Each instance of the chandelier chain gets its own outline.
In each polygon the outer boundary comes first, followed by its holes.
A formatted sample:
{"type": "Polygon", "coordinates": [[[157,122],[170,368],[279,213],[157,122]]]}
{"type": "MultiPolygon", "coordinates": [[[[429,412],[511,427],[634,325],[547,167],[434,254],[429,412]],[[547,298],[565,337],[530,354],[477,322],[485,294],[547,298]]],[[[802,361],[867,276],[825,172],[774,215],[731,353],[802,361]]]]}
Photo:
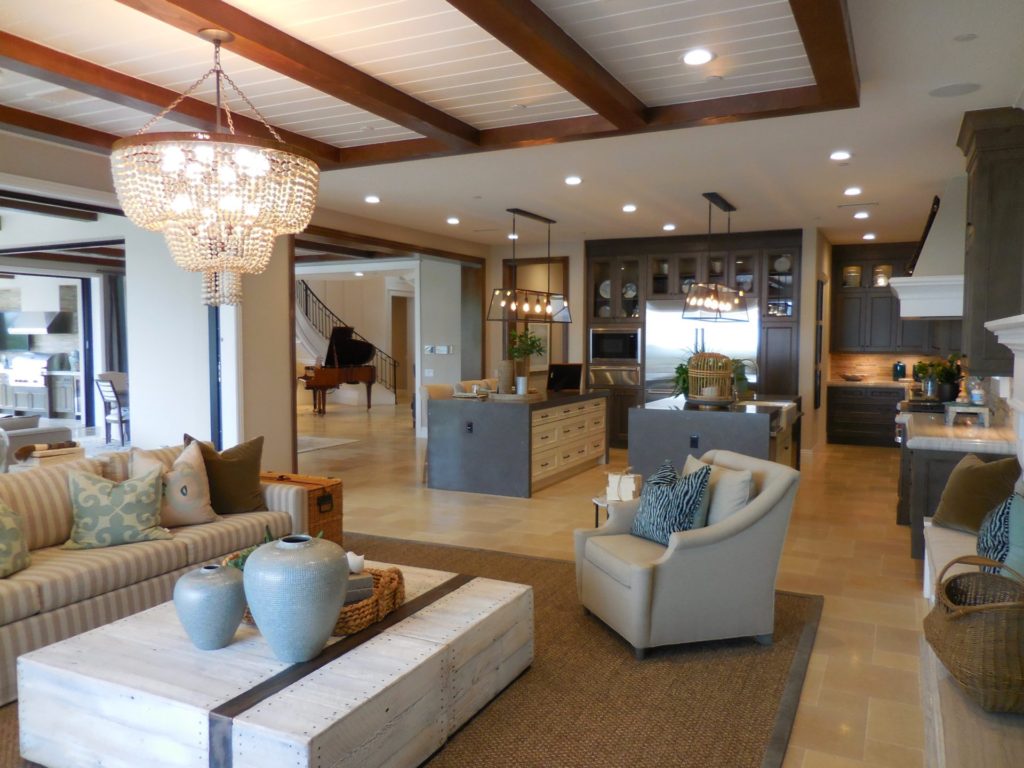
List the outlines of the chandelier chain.
{"type": "Polygon", "coordinates": [[[162,119],[173,110],[186,98],[198,88],[209,76],[215,72],[215,69],[211,69],[192,84],[187,90],[183,92],[168,106],[159,113],[150,119],[135,135],[141,135],[145,133],[157,122],[162,119]]]}
{"type": "MultiPolygon", "coordinates": [[[[232,87],[238,95],[256,115],[261,122],[278,142],[284,143],[282,138],[276,129],[267,121],[263,115],[227,74],[221,70],[221,75],[232,87]]],[[[229,125],[230,123],[230,112],[229,114],[229,125]]]]}

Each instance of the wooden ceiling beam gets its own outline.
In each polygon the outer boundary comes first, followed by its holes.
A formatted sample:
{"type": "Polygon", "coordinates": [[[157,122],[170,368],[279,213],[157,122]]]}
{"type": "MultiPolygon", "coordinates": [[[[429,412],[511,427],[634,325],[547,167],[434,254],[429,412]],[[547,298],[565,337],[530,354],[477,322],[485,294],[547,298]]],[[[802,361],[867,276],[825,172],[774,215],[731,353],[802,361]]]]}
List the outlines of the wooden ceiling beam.
{"type": "Polygon", "coordinates": [[[34,137],[40,137],[78,148],[109,153],[113,142],[121,137],[74,124],[7,106],[0,105],[0,124],[13,132],[34,137]]]}
{"type": "MultiPolygon", "coordinates": [[[[7,33],[0,30],[0,66],[57,85],[124,106],[156,115],[180,96],[177,92],[117,72],[7,33]]],[[[216,106],[189,96],[180,102],[171,114],[172,118],[201,130],[210,131],[216,129],[216,106]]],[[[325,171],[339,166],[340,150],[332,145],[278,128],[283,139],[310,154],[325,171]]],[[[232,113],[234,124],[242,133],[265,138],[270,136],[268,129],[258,119],[232,113]]]]}
{"type": "Polygon", "coordinates": [[[477,129],[323,52],[220,0],[117,0],[123,4],[191,34],[205,28],[215,28],[232,32],[234,40],[222,46],[258,64],[423,135],[462,148],[473,148],[479,143],[477,129]]]}
{"type": "Polygon", "coordinates": [[[530,0],[447,0],[450,4],[534,67],[618,128],[624,130],[640,130],[647,124],[647,108],[637,97],[617,80],[568,34],[530,0]]]}
{"type": "Polygon", "coordinates": [[[790,0],[790,4],[819,92],[823,108],[832,109],[859,107],[859,80],[846,0],[790,0]]]}

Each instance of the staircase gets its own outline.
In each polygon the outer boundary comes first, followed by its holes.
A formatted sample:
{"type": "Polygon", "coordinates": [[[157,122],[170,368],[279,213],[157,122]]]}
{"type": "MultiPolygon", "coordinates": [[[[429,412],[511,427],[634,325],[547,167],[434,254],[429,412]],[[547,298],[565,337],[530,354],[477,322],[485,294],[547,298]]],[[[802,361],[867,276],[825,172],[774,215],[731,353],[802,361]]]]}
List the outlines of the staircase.
{"type": "MultiPolygon", "coordinates": [[[[297,336],[302,344],[312,350],[325,350],[334,327],[350,327],[327,307],[311,289],[304,280],[296,280],[296,310],[311,328],[305,330],[297,322],[297,336]],[[313,330],[318,338],[310,339],[307,330],[313,330]]],[[[377,383],[392,393],[396,394],[398,361],[374,345],[374,356],[370,363],[375,366],[377,383]]],[[[353,329],[353,338],[372,343],[353,329]]]]}

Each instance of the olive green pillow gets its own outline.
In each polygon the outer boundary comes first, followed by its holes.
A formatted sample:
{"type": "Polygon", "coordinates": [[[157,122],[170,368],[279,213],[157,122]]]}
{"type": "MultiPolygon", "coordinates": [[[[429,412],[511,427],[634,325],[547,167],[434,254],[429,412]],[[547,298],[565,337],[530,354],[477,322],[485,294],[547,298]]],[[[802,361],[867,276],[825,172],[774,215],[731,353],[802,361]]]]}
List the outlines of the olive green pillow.
{"type": "Polygon", "coordinates": [[[937,510],[932,520],[933,524],[977,535],[986,514],[1013,493],[1015,484],[1021,473],[1020,467],[1015,457],[988,462],[984,462],[973,454],[968,454],[954,468],[943,491],[937,510]]]}
{"type": "Polygon", "coordinates": [[[6,577],[27,567],[30,559],[22,517],[0,500],[0,578],[6,577]]]}
{"type": "Polygon", "coordinates": [[[186,434],[183,439],[186,445],[192,442],[199,442],[208,478],[213,509],[219,515],[265,510],[266,506],[263,498],[260,475],[263,435],[218,453],[215,448],[186,434]]]}
{"type": "Polygon", "coordinates": [[[86,549],[106,547],[152,540],[171,539],[172,535],[159,525],[162,484],[162,472],[157,468],[144,475],[117,483],[87,472],[71,471],[68,475],[68,483],[73,509],[73,524],[70,538],[62,547],[66,549],[86,549]]]}

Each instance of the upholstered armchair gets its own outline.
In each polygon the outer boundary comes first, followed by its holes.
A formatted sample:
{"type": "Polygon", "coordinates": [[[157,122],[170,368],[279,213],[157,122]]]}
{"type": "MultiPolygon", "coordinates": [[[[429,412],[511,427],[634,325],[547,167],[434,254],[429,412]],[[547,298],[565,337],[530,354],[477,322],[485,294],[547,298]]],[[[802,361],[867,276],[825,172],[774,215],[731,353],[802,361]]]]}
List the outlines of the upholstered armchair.
{"type": "Polygon", "coordinates": [[[667,547],[629,534],[640,501],[610,502],[608,521],[600,528],[575,530],[575,553],[578,595],[585,609],[601,619],[630,643],[641,660],[650,647],[753,635],[763,645],[771,642],[774,624],[774,592],[778,566],[800,474],[787,466],[717,449],[702,456],[703,462],[732,470],[751,470],[753,483],[749,503],[724,519],[706,527],[672,534],[667,547]]]}

